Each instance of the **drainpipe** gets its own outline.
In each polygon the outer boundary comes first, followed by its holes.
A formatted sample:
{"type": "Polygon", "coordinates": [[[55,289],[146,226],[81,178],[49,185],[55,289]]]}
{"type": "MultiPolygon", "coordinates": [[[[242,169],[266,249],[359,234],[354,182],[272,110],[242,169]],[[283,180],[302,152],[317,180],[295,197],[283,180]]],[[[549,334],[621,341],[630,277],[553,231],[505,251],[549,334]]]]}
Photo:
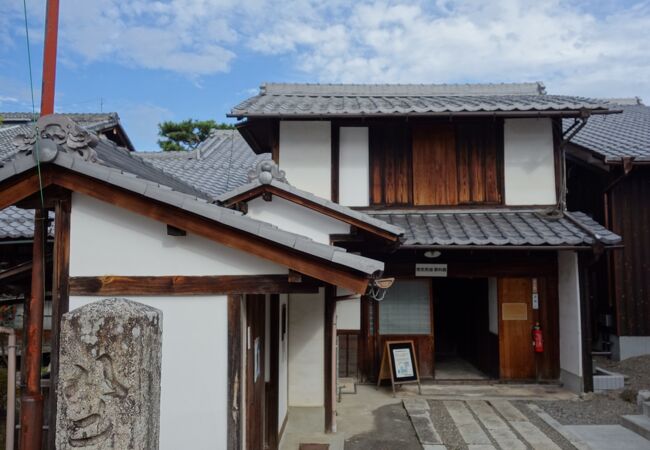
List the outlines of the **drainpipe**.
{"type": "Polygon", "coordinates": [[[7,327],[0,327],[0,333],[8,334],[8,363],[7,386],[7,406],[6,429],[5,437],[6,443],[5,450],[14,450],[15,418],[16,375],[16,339],[15,330],[7,327]]]}

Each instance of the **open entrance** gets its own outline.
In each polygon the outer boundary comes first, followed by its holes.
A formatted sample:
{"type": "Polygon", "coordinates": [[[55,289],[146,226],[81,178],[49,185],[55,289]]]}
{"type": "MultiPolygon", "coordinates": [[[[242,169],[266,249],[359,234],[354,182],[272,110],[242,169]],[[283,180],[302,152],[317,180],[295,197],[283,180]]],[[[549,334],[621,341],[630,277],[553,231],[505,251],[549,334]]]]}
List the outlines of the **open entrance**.
{"type": "Polygon", "coordinates": [[[488,278],[440,278],[433,280],[434,344],[435,372],[433,377],[437,380],[481,380],[499,377],[499,344],[496,320],[496,283],[488,278]]]}

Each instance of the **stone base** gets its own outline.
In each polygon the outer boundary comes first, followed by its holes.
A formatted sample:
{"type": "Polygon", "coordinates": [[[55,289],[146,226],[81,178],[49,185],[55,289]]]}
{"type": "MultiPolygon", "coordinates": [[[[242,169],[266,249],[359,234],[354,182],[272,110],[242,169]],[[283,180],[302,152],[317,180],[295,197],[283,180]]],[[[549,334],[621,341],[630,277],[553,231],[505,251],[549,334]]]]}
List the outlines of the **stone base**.
{"type": "Polygon", "coordinates": [[[612,347],[612,358],[619,361],[629,358],[642,355],[650,354],[650,336],[621,336],[611,335],[612,347]]]}
{"type": "Polygon", "coordinates": [[[566,389],[578,394],[584,392],[584,385],[583,378],[577,375],[567,371],[561,368],[560,379],[566,389]]]}

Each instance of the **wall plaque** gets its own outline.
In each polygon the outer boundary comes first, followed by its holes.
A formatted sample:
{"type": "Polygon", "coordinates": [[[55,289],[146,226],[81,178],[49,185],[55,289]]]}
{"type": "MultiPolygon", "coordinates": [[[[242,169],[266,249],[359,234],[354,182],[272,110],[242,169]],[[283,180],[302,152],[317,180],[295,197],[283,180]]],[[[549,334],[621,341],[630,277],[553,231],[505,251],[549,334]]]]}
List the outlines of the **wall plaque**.
{"type": "Polygon", "coordinates": [[[415,276],[420,277],[447,277],[448,269],[447,264],[416,264],[415,271],[415,276]]]}
{"type": "Polygon", "coordinates": [[[506,321],[519,320],[528,320],[528,307],[527,303],[524,302],[520,303],[502,303],[502,320],[506,321]]]}

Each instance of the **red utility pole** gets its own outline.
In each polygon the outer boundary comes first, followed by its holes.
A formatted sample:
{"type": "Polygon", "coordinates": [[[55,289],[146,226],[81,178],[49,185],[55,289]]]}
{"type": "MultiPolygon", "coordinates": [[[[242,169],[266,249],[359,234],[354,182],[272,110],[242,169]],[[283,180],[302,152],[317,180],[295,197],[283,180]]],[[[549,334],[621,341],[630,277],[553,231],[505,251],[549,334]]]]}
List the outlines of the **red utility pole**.
{"type": "MultiPolygon", "coordinates": [[[[32,269],[31,289],[29,299],[26,303],[25,327],[26,341],[24,345],[24,386],[21,397],[20,434],[20,450],[38,450],[42,448],[43,408],[43,396],[41,392],[41,372],[45,278],[44,253],[46,242],[47,222],[48,214],[46,208],[36,208],[34,219],[34,233],[32,255],[33,264],[32,269]]],[[[54,113],[54,104],[59,6],[59,0],[47,0],[41,102],[40,115],[45,116],[54,113]]],[[[55,432],[55,424],[50,424],[49,431],[55,432]]]]}
{"type": "Polygon", "coordinates": [[[59,0],[47,0],[43,65],[42,88],[40,115],[43,116],[54,113],[55,82],[56,74],[56,65],[59,11],[59,0]]]}

